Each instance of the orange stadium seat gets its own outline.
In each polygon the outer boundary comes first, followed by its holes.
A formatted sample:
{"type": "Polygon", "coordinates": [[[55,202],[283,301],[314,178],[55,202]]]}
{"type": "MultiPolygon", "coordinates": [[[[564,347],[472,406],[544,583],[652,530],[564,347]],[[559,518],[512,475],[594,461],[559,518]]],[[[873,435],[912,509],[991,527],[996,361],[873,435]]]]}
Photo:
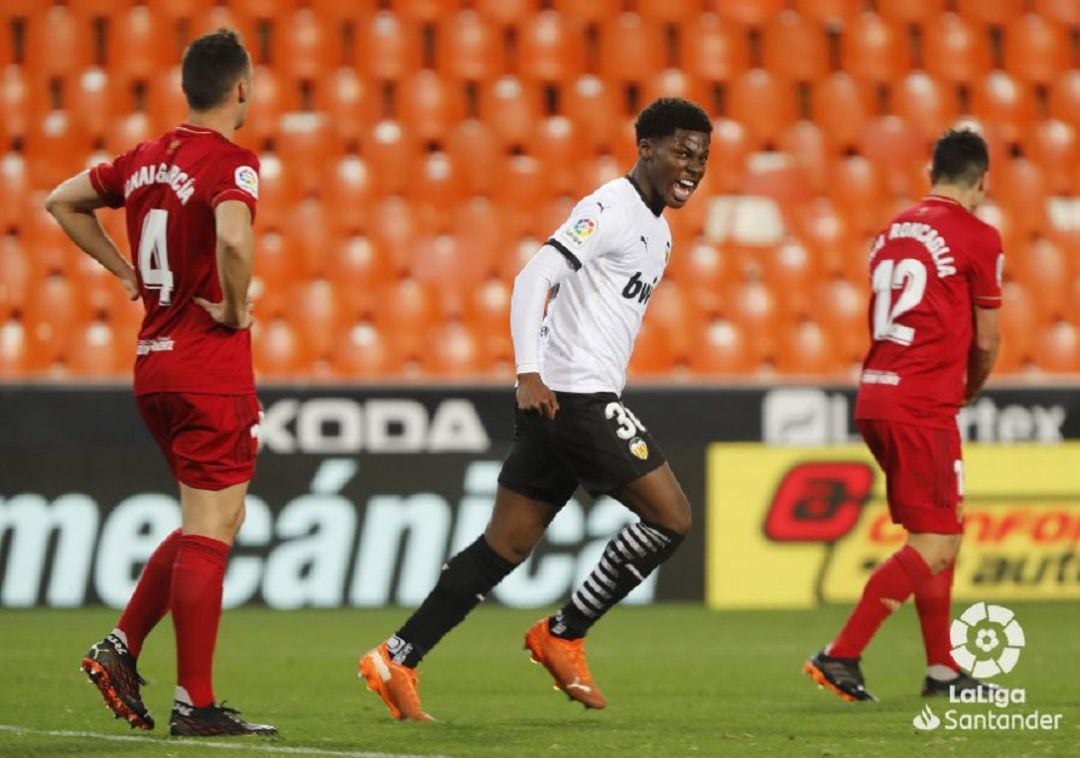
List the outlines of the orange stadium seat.
{"type": "Polygon", "coordinates": [[[256,66],[252,74],[253,80],[252,100],[243,129],[238,138],[249,144],[258,146],[275,137],[278,132],[281,118],[284,113],[295,110],[298,105],[298,92],[287,86],[270,66],[256,66]]]}
{"type": "Polygon", "coordinates": [[[1027,0],[994,0],[994,2],[986,2],[982,0],[957,0],[957,13],[967,19],[975,20],[984,24],[1000,26],[1006,24],[1022,14],[1027,0]]]}
{"type": "Polygon", "coordinates": [[[1067,317],[1072,305],[1069,301],[1070,268],[1065,252],[1052,241],[1043,237],[1036,237],[1030,243],[1015,251],[1007,251],[1006,263],[1011,275],[1032,295],[1031,310],[1037,322],[1046,323],[1067,317]]]}
{"type": "Polygon", "coordinates": [[[734,192],[741,186],[747,159],[751,151],[750,136],[745,126],[740,121],[724,118],[718,118],[713,121],[713,130],[710,151],[710,158],[706,175],[706,181],[715,191],[723,194],[734,192]]]}
{"type": "Polygon", "coordinates": [[[643,103],[648,103],[655,99],[663,97],[679,97],[697,103],[706,109],[710,109],[710,97],[705,82],[687,73],[683,68],[670,67],[654,74],[646,83],[644,93],[643,103]]]}
{"type": "Polygon", "coordinates": [[[648,320],[659,332],[658,337],[666,343],[675,363],[686,363],[690,354],[694,348],[696,338],[705,326],[705,313],[693,299],[686,296],[682,287],[675,281],[664,280],[656,286],[649,301],[648,320]]]}
{"type": "Polygon", "coordinates": [[[917,70],[909,73],[892,87],[892,112],[914,127],[925,141],[929,143],[935,141],[943,132],[954,124],[958,116],[958,103],[951,87],[946,87],[925,71],[917,70]]]}
{"type": "Polygon", "coordinates": [[[357,59],[362,75],[378,80],[402,81],[420,68],[422,56],[421,32],[415,23],[384,9],[375,14],[369,23],[358,25],[354,48],[357,52],[357,59]]]}
{"type": "Polygon", "coordinates": [[[749,68],[749,44],[744,31],[727,23],[714,13],[706,13],[688,20],[680,27],[680,50],[683,68],[692,76],[708,83],[730,82],[749,68]]]}
{"type": "Polygon", "coordinates": [[[834,152],[840,153],[855,147],[870,116],[871,110],[870,88],[847,71],[836,71],[813,85],[811,96],[811,110],[814,120],[821,128],[834,152]]]}
{"type": "Polygon", "coordinates": [[[458,315],[464,310],[464,301],[469,290],[488,278],[493,270],[493,260],[482,257],[477,251],[464,248],[455,237],[446,234],[422,236],[412,247],[408,266],[410,273],[416,280],[430,285],[437,294],[442,312],[458,315]]]}
{"type": "Polygon", "coordinates": [[[320,277],[312,280],[297,282],[291,289],[290,302],[290,318],[299,330],[301,338],[314,359],[328,359],[332,352],[336,336],[341,330],[345,316],[338,301],[336,287],[328,279],[320,277]]]}
{"type": "Polygon", "coordinates": [[[259,230],[271,229],[280,230],[285,224],[285,209],[299,201],[300,196],[293,183],[288,169],[276,153],[265,152],[257,154],[260,162],[259,194],[256,217],[259,230]]]}
{"type": "Polygon", "coordinates": [[[702,309],[712,312],[716,310],[718,293],[739,275],[734,258],[703,238],[693,240],[687,246],[674,246],[665,275],[665,280],[669,278],[680,283],[689,294],[702,309]]]}
{"type": "Polygon", "coordinates": [[[274,143],[281,159],[288,168],[293,192],[303,195],[319,192],[324,167],[339,152],[330,137],[330,126],[324,114],[297,111],[285,114],[279,123],[279,131],[274,143]]]}
{"type": "Polygon", "coordinates": [[[812,297],[812,312],[829,336],[833,352],[843,367],[861,362],[869,347],[868,315],[869,287],[864,276],[855,283],[843,278],[835,278],[816,287],[812,297]]]}
{"type": "Polygon", "coordinates": [[[1018,142],[1022,133],[1026,130],[1033,118],[1035,109],[1031,89],[1011,76],[1007,71],[995,70],[978,80],[973,89],[972,105],[975,115],[981,119],[996,125],[1005,140],[1011,143],[1018,142]]]}
{"type": "Polygon", "coordinates": [[[309,8],[300,8],[290,14],[279,11],[275,17],[274,32],[272,36],[271,62],[276,71],[290,87],[300,80],[313,81],[324,77],[325,73],[345,63],[341,33],[309,8]]]}
{"type": "Polygon", "coordinates": [[[479,13],[499,25],[516,27],[538,9],[536,0],[473,0],[473,4],[479,13]]]}
{"type": "Polygon", "coordinates": [[[1073,0],[1035,0],[1034,7],[1035,12],[1039,15],[1069,26],[1080,26],[1080,5],[1073,0]]]}
{"type": "Polygon", "coordinates": [[[146,92],[146,109],[151,118],[154,133],[161,133],[183,122],[188,112],[186,100],[181,88],[181,67],[177,65],[170,68],[161,70],[155,73],[148,82],[146,92]]]}
{"type": "Polygon", "coordinates": [[[877,165],[863,156],[854,155],[837,159],[831,167],[829,194],[841,215],[849,219],[853,232],[857,234],[876,232],[883,224],[885,220],[879,216],[879,208],[885,194],[885,187],[880,170],[877,165]]]}
{"type": "Polygon", "coordinates": [[[25,136],[36,113],[45,113],[49,108],[46,92],[41,87],[35,87],[28,82],[24,67],[8,63],[0,73],[0,108],[5,116],[0,121],[0,139],[6,147],[13,138],[25,136]]]}
{"type": "MultiPolygon", "coordinates": [[[[189,22],[197,19],[201,20],[209,15],[217,0],[145,0],[145,4],[153,16],[166,19],[170,22],[181,20],[189,22]]],[[[109,2],[110,7],[115,3],[109,2]]],[[[200,32],[196,28],[195,32],[200,32]]]]}
{"type": "Polygon", "coordinates": [[[739,77],[732,85],[729,97],[728,117],[742,122],[748,131],[752,145],[759,149],[777,142],[780,136],[796,119],[796,97],[793,85],[778,78],[765,69],[758,68],[749,71],[739,77]]]}
{"type": "Polygon", "coordinates": [[[600,75],[611,84],[643,84],[657,71],[665,67],[666,62],[664,41],[661,27],[649,23],[636,13],[625,12],[606,21],[600,29],[599,46],[599,61],[600,75]]]}
{"type": "Polygon", "coordinates": [[[593,23],[600,23],[618,14],[623,4],[621,0],[554,0],[554,8],[559,14],[575,20],[593,23]]]}
{"type": "Polygon", "coordinates": [[[579,132],[593,151],[609,149],[611,145],[617,119],[624,115],[623,110],[620,106],[618,94],[613,87],[600,78],[591,74],[586,74],[575,81],[571,86],[564,88],[562,113],[574,122],[579,132]]]}
{"type": "Polygon", "coordinates": [[[1078,188],[1073,185],[1073,171],[1080,159],[1080,148],[1077,141],[1077,126],[1058,119],[1046,119],[1034,122],[1023,139],[1024,152],[1035,164],[1041,167],[1046,181],[1046,190],[1048,194],[1068,195],[1078,188]]]}
{"type": "Polygon", "coordinates": [[[135,359],[134,341],[122,337],[115,332],[108,322],[99,320],[88,323],[76,329],[69,335],[65,345],[63,355],[65,367],[71,376],[100,379],[118,377],[131,372],[135,359]]]}
{"type": "Polygon", "coordinates": [[[40,280],[33,285],[23,313],[22,323],[26,331],[29,349],[34,363],[44,366],[50,365],[61,357],[67,336],[75,331],[80,321],[77,292],[71,281],[62,276],[54,275],[40,280]]]}
{"type": "Polygon", "coordinates": [[[393,335],[393,344],[402,359],[418,359],[421,354],[426,332],[441,319],[437,307],[436,297],[429,286],[414,279],[404,279],[392,284],[381,287],[378,294],[378,305],[374,315],[374,323],[386,334],[393,335]]]}
{"type": "Polygon", "coordinates": [[[814,283],[819,275],[817,262],[805,245],[799,240],[790,238],[763,256],[763,277],[768,286],[775,292],[780,294],[778,308],[788,319],[811,316],[810,295],[814,283]]]}
{"type": "Polygon", "coordinates": [[[460,6],[460,0],[407,0],[407,2],[392,2],[394,9],[412,21],[425,22],[436,22],[454,13],[460,6]]]}
{"type": "Polygon", "coordinates": [[[808,201],[812,195],[812,189],[806,171],[791,157],[782,153],[762,153],[753,155],[748,165],[741,193],[745,195],[770,197],[778,204],[783,212],[789,213],[800,204],[808,201]]]}
{"type": "Polygon", "coordinates": [[[765,23],[763,32],[763,66],[771,73],[790,80],[806,82],[814,81],[825,75],[829,68],[827,39],[824,29],[816,23],[802,17],[794,11],[786,10],[771,18],[765,23]]]}
{"type": "Polygon", "coordinates": [[[809,185],[814,194],[820,194],[825,191],[828,177],[828,159],[826,137],[823,131],[815,122],[801,119],[791,126],[780,138],[779,149],[791,157],[809,181],[809,185]]]}
{"type": "Polygon", "coordinates": [[[67,5],[41,3],[31,14],[26,27],[25,50],[25,65],[35,86],[44,86],[55,77],[66,78],[75,76],[95,60],[92,20],[75,14],[67,5]]]}
{"type": "Polygon", "coordinates": [[[69,81],[65,89],[65,107],[73,120],[75,128],[88,144],[102,140],[111,123],[120,117],[130,114],[131,108],[129,103],[118,98],[110,85],[110,75],[101,67],[91,66],[69,81]]]}
{"type": "Polygon", "coordinates": [[[331,269],[333,273],[331,280],[335,287],[342,313],[347,320],[370,316],[375,312],[378,289],[394,282],[394,273],[387,256],[379,249],[371,238],[359,234],[338,239],[331,252],[331,269]]]}
{"type": "Polygon", "coordinates": [[[473,10],[464,10],[441,19],[438,26],[437,61],[439,71],[457,81],[486,81],[500,75],[505,67],[504,46],[496,28],[485,18],[473,10]]]}
{"type": "Polygon", "coordinates": [[[501,157],[496,145],[494,133],[487,123],[477,119],[463,119],[454,125],[447,136],[445,148],[457,172],[464,191],[470,194],[486,194],[493,190],[496,170],[501,157]]]}
{"type": "Polygon", "coordinates": [[[487,121],[497,139],[497,147],[502,149],[515,148],[525,148],[536,121],[542,114],[539,88],[514,76],[506,75],[480,88],[480,116],[487,121]]]}
{"type": "Polygon", "coordinates": [[[1050,84],[1070,66],[1068,30],[1049,21],[1043,16],[1030,13],[1016,17],[1005,27],[1004,46],[1004,57],[1005,69],[1024,82],[1050,84]]]}
{"type": "Polygon", "coordinates": [[[33,276],[39,280],[54,275],[69,276],[78,255],[83,255],[70,241],[58,223],[44,208],[45,191],[33,191],[18,200],[21,217],[18,227],[21,235],[20,242],[29,252],[29,261],[33,276]]]}
{"type": "Polygon", "coordinates": [[[313,95],[313,109],[324,115],[339,144],[347,148],[354,148],[380,116],[381,112],[377,86],[369,80],[358,75],[353,67],[342,67],[325,73],[316,80],[313,95]]]}
{"type": "Polygon", "coordinates": [[[985,30],[954,13],[944,13],[923,36],[923,62],[927,70],[933,75],[951,83],[972,83],[989,69],[991,64],[991,55],[989,38],[985,30]]]}
{"type": "Polygon", "coordinates": [[[573,121],[564,116],[554,116],[538,120],[534,134],[529,144],[532,151],[542,163],[549,188],[560,194],[569,194],[575,191],[577,184],[577,170],[587,154],[587,144],[580,136],[573,121]]]}
{"type": "Polygon", "coordinates": [[[392,335],[385,334],[370,322],[360,321],[350,326],[337,336],[331,360],[334,371],[338,376],[357,378],[388,378],[400,375],[403,368],[400,357],[392,345],[392,335]]]}
{"type": "Polygon", "coordinates": [[[484,353],[499,361],[512,361],[514,357],[511,337],[509,312],[512,289],[511,285],[499,279],[490,279],[477,286],[472,288],[467,295],[463,317],[464,322],[478,338],[484,353]]]}
{"type": "Polygon", "coordinates": [[[540,208],[548,197],[547,192],[546,179],[541,162],[534,157],[526,155],[514,155],[504,159],[497,173],[496,186],[498,190],[495,200],[506,220],[510,231],[518,233],[528,231],[535,235],[546,234],[551,230],[536,228],[536,209],[540,208]]]}
{"type": "Polygon", "coordinates": [[[695,339],[695,347],[690,353],[688,360],[689,369],[694,373],[701,375],[730,375],[750,373],[756,368],[760,359],[755,340],[747,336],[742,327],[736,323],[725,319],[717,319],[706,325],[695,339]]]}
{"type": "Polygon", "coordinates": [[[32,272],[27,252],[21,244],[19,239],[14,233],[8,232],[0,239],[0,322],[5,322],[15,314],[22,311],[30,294],[29,290],[32,272]]]}
{"type": "Polygon", "coordinates": [[[839,272],[845,270],[845,251],[852,245],[855,236],[849,218],[838,210],[834,202],[826,196],[818,196],[789,213],[791,227],[802,243],[809,248],[819,270],[826,272],[839,272]]]}
{"type": "Polygon", "coordinates": [[[1025,235],[1047,229],[1045,206],[1046,193],[1042,173],[1038,166],[1025,158],[1016,158],[995,166],[989,181],[990,191],[1007,212],[1014,232],[1025,235]]]}
{"type": "Polygon", "coordinates": [[[1021,283],[1007,279],[1002,286],[1001,331],[1001,342],[999,359],[1001,371],[1019,371],[1030,359],[1030,348],[1035,329],[1036,321],[1032,304],[1033,297],[1021,283]]]}
{"type": "Polygon", "coordinates": [[[568,14],[545,9],[521,25],[518,60],[522,76],[535,81],[557,83],[567,86],[584,73],[586,46],[584,28],[580,22],[568,14]]]}
{"type": "Polygon", "coordinates": [[[330,223],[340,232],[353,233],[366,228],[375,194],[375,180],[369,165],[357,154],[351,153],[330,159],[325,163],[321,183],[321,198],[330,217],[330,223]]]}
{"type": "Polygon", "coordinates": [[[696,0],[637,0],[636,6],[638,11],[644,19],[654,24],[675,24],[696,18],[702,4],[696,0]]]}
{"type": "Polygon", "coordinates": [[[257,320],[263,321],[282,316],[290,305],[289,296],[291,285],[301,277],[300,266],[285,243],[285,238],[279,232],[262,230],[256,236],[255,263],[252,280],[251,295],[255,308],[254,315],[257,320]]]}
{"type": "Polygon", "coordinates": [[[763,282],[755,278],[732,284],[721,301],[722,314],[741,326],[746,336],[758,346],[762,358],[770,357],[775,358],[781,322],[781,318],[776,294],[763,282]]]}
{"type": "Polygon", "coordinates": [[[432,231],[420,228],[411,204],[400,195],[393,195],[383,199],[372,208],[368,232],[380,251],[384,251],[393,268],[395,275],[405,273],[413,244],[417,238],[432,231]]]}
{"type": "Polygon", "coordinates": [[[1050,86],[1048,102],[1050,116],[1072,124],[1080,124],[1080,68],[1075,68],[1060,74],[1050,86]]]}
{"type": "Polygon", "coordinates": [[[30,371],[31,364],[26,331],[21,322],[13,318],[0,320],[0,377],[10,379],[25,378],[30,371]]]}
{"type": "Polygon", "coordinates": [[[291,323],[284,318],[277,317],[266,322],[256,321],[252,330],[254,367],[258,378],[285,379],[295,378],[309,374],[313,357],[300,333],[291,323]]]}
{"type": "Polygon", "coordinates": [[[782,330],[775,363],[778,370],[785,374],[812,376],[826,376],[838,374],[844,367],[840,357],[834,353],[835,346],[831,342],[829,334],[816,322],[808,320],[785,326],[782,330]]]}
{"type": "Polygon", "coordinates": [[[846,29],[855,18],[864,4],[859,0],[796,0],[795,8],[800,15],[806,18],[831,27],[838,27],[846,29]]]}
{"type": "Polygon", "coordinates": [[[30,178],[27,171],[27,162],[22,152],[12,150],[0,155],[0,219],[4,230],[16,227],[25,228],[25,219],[23,211],[23,205],[30,192],[30,178]]]}
{"type": "Polygon", "coordinates": [[[30,129],[26,137],[25,144],[31,186],[41,189],[49,189],[81,169],[89,152],[88,140],[81,139],[75,128],[74,119],[67,111],[53,110],[30,129]]]}
{"type": "Polygon", "coordinates": [[[491,357],[486,355],[478,338],[465,326],[457,321],[434,326],[427,334],[422,353],[419,357],[422,369],[426,375],[447,378],[459,378],[474,377],[489,371],[491,367],[491,357]]]}
{"type": "MultiPolygon", "coordinates": [[[[137,112],[124,115],[114,116],[106,131],[104,145],[106,153],[110,156],[116,156],[133,148],[139,143],[160,136],[154,130],[154,126],[148,113],[144,112],[137,112]]],[[[85,164],[85,152],[81,154],[85,164]]]]}
{"type": "Polygon", "coordinates": [[[425,69],[418,72],[403,83],[397,90],[399,119],[406,124],[421,144],[433,143],[442,139],[452,126],[463,118],[465,107],[463,89],[452,81],[444,78],[434,71],[425,69]]]}
{"type": "Polygon", "coordinates": [[[922,25],[933,23],[941,14],[945,10],[948,0],[881,0],[876,3],[878,12],[889,21],[907,25],[912,24],[922,25]]]}
{"type": "Polygon", "coordinates": [[[285,223],[282,230],[285,236],[286,248],[293,259],[295,267],[302,277],[310,278],[331,276],[330,263],[331,252],[334,241],[333,229],[325,208],[317,197],[312,196],[303,199],[291,208],[286,210],[285,223]]]}
{"type": "Polygon", "coordinates": [[[841,39],[841,59],[843,69],[863,80],[878,83],[888,83],[899,77],[911,67],[907,31],[900,26],[888,22],[879,15],[867,12],[861,14],[845,27],[841,39]]]}
{"type": "Polygon", "coordinates": [[[866,125],[860,143],[860,152],[881,169],[891,192],[895,195],[910,195],[914,192],[921,192],[923,188],[911,180],[912,171],[920,171],[928,153],[927,145],[911,124],[896,116],[889,115],[874,119],[866,125]]]}
{"type": "Polygon", "coordinates": [[[129,8],[115,9],[108,20],[105,55],[105,63],[110,75],[125,83],[135,80],[147,80],[155,73],[180,61],[181,51],[175,41],[174,29],[167,19],[157,15],[146,5],[134,5],[129,8]]]}
{"type": "Polygon", "coordinates": [[[642,322],[640,331],[634,344],[634,349],[628,365],[628,373],[631,378],[662,377],[667,376],[678,363],[679,358],[668,338],[667,331],[660,329],[652,319],[647,319],[642,322]]]}
{"type": "Polygon", "coordinates": [[[782,11],[785,5],[785,0],[724,0],[716,3],[716,10],[725,20],[738,24],[752,26],[759,26],[782,11]]]}
{"type": "Polygon", "coordinates": [[[401,194],[411,179],[411,162],[407,159],[416,147],[413,135],[407,131],[409,125],[402,121],[382,120],[372,127],[369,137],[364,141],[362,154],[369,164],[375,183],[377,195],[401,194]]]}
{"type": "Polygon", "coordinates": [[[1048,372],[1080,372],[1080,335],[1075,325],[1063,320],[1041,327],[1035,335],[1032,346],[1033,360],[1039,368],[1048,372]]]}

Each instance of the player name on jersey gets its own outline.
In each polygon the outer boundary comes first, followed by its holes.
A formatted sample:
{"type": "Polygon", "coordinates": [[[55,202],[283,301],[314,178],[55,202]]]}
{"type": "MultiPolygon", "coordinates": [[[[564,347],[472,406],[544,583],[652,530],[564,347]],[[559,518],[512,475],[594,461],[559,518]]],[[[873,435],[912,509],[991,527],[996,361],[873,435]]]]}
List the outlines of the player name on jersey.
{"type": "Polygon", "coordinates": [[[188,201],[195,192],[195,178],[189,176],[185,171],[175,164],[160,163],[156,166],[150,165],[144,165],[135,170],[126,180],[124,186],[124,194],[125,198],[129,197],[133,191],[147,185],[155,183],[168,185],[173,191],[182,205],[186,205],[188,201]]]}
{"type": "MultiPolygon", "coordinates": [[[[951,251],[949,246],[942,234],[932,226],[926,223],[918,222],[896,222],[891,224],[888,234],[889,240],[904,239],[913,239],[922,244],[934,260],[939,278],[956,274],[955,259],[950,255],[951,251]]],[[[884,243],[884,238],[879,238],[873,252],[876,253],[884,243]]]]}

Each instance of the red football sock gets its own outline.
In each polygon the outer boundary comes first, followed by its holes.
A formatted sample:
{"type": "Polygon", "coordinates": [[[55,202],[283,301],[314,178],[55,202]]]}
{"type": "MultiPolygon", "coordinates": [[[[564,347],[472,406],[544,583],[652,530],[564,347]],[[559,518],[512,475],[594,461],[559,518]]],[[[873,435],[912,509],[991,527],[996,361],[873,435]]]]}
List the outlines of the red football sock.
{"type": "Polygon", "coordinates": [[[919,617],[928,665],[943,665],[955,670],[959,669],[951,656],[950,627],[951,595],[955,562],[951,562],[948,567],[915,588],[915,602],[919,617]]]}
{"type": "Polygon", "coordinates": [[[862,596],[845,625],[828,650],[828,656],[851,658],[861,657],[862,652],[884,620],[911,595],[915,587],[926,581],[931,575],[929,568],[917,551],[908,544],[877,567],[866,584],[862,596]]]}
{"type": "Polygon", "coordinates": [[[123,632],[129,652],[137,658],[146,637],[168,610],[170,601],[170,588],[173,569],[182,534],[178,528],[168,535],[151,554],[141,574],[134,591],[117,624],[117,628],[123,632]]]}
{"type": "Polygon", "coordinates": [[[227,544],[205,536],[183,535],[173,571],[172,590],[172,613],[177,649],[177,684],[186,690],[196,708],[213,704],[215,699],[212,684],[212,663],[221,611],[223,582],[229,549],[227,544]]]}

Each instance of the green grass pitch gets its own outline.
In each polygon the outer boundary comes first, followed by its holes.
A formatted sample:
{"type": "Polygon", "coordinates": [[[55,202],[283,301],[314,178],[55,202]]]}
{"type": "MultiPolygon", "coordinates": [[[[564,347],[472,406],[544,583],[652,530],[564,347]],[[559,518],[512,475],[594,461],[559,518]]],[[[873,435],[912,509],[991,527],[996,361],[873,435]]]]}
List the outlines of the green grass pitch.
{"type": "MultiPolygon", "coordinates": [[[[586,711],[553,690],[544,669],[530,664],[522,647],[523,633],[540,612],[482,607],[453,632],[421,667],[423,704],[440,722],[428,725],[392,722],[382,703],[355,678],[356,656],[394,630],[406,613],[400,610],[270,611],[255,608],[226,611],[222,624],[216,667],[216,692],[253,720],[275,723],[283,735],[278,741],[247,738],[204,743],[166,738],[174,676],[171,627],[167,620],[148,641],[140,666],[151,684],[143,693],[159,724],[155,732],[133,732],[104,709],[99,696],[77,669],[82,652],[111,627],[117,613],[107,609],[0,612],[4,643],[0,660],[0,755],[6,756],[411,755],[478,756],[724,756],[791,755],[820,756],[963,755],[990,757],[1080,755],[1080,616],[1074,603],[1010,603],[1027,632],[1027,645],[1014,672],[997,681],[1012,688],[1026,688],[1027,703],[1012,710],[1064,714],[1060,731],[915,731],[911,720],[926,703],[918,694],[924,666],[915,613],[906,605],[885,626],[864,657],[864,673],[880,704],[847,704],[815,687],[799,670],[804,658],[830,638],[846,615],[846,608],[782,612],[713,612],[689,604],[616,609],[593,630],[588,647],[592,670],[610,702],[605,712],[586,711]]],[[[934,699],[930,704],[940,715],[947,708],[984,713],[993,705],[950,705],[934,699]]]]}

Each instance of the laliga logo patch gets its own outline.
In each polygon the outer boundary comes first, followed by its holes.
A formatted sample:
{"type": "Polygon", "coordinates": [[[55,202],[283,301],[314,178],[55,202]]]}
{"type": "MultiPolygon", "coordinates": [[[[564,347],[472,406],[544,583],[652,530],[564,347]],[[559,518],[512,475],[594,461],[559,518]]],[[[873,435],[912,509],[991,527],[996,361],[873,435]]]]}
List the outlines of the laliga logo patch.
{"type": "Polygon", "coordinates": [[[954,619],[950,628],[951,653],[954,660],[962,669],[977,678],[988,678],[1011,671],[1018,661],[1022,649],[1026,643],[1024,631],[1011,610],[1003,606],[979,602],[966,609],[958,619],[954,619]]]}
{"type": "Polygon", "coordinates": [[[590,217],[584,217],[579,219],[568,229],[567,234],[568,238],[579,247],[590,237],[595,233],[598,225],[596,221],[590,217]]]}
{"type": "Polygon", "coordinates": [[[252,167],[248,166],[240,166],[236,168],[234,175],[236,186],[240,189],[250,194],[253,198],[258,199],[258,175],[252,167]]]}
{"type": "Polygon", "coordinates": [[[649,450],[646,442],[639,437],[635,437],[629,444],[629,450],[634,456],[641,460],[646,460],[649,455],[649,450]]]}

